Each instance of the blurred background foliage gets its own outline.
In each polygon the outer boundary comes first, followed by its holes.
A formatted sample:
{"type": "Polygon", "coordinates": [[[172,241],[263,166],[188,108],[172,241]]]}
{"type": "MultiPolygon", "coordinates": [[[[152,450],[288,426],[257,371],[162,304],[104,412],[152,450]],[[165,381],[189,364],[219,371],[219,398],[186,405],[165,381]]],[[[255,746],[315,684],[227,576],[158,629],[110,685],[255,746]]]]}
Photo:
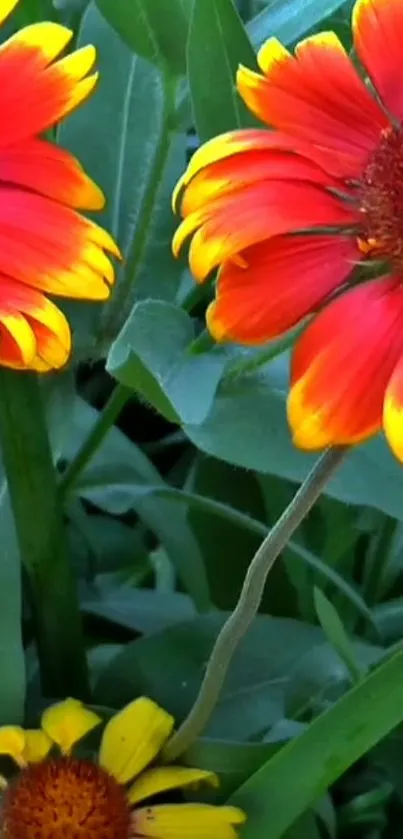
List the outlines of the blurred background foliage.
{"type": "MultiPolygon", "coordinates": [[[[233,89],[237,64],[254,65],[256,48],[273,33],[288,45],[322,28],[333,28],[350,50],[350,1],[324,0],[160,0],[23,0],[2,35],[30,22],[50,17],[73,27],[76,44],[96,44],[101,78],[95,96],[57,131],[57,140],[76,155],[109,196],[101,220],[116,237],[125,255],[115,292],[108,305],[66,304],[74,328],[76,354],[67,372],[44,381],[50,435],[63,498],[67,537],[78,586],[95,703],[108,713],[143,692],[183,720],[194,701],[217,630],[236,602],[248,564],[263,537],[285,507],[315,459],[293,449],[284,417],[290,340],[255,350],[213,346],[204,333],[204,312],[212,291],[194,286],[184,259],[174,262],[169,244],[177,222],[169,206],[172,189],[198,143],[220,132],[250,124],[251,119],[233,89]]],[[[269,577],[260,615],[236,655],[222,697],[205,732],[184,757],[185,762],[219,771],[223,783],[217,801],[231,797],[248,808],[247,839],[330,839],[399,837],[403,814],[403,661],[403,472],[379,437],[351,452],[321,500],[301,526],[269,577]]],[[[0,490],[2,557],[0,565],[0,722],[34,720],[45,699],[40,694],[29,604],[17,572],[15,539],[4,478],[0,490]]]]}

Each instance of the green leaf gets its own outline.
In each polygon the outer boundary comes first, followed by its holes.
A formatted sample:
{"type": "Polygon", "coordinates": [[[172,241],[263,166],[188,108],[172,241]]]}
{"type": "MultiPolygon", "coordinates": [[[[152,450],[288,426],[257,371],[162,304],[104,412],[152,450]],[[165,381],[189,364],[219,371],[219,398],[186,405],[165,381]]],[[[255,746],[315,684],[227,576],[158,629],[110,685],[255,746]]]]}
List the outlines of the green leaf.
{"type": "Polygon", "coordinates": [[[165,593],[144,589],[134,589],[128,586],[112,586],[98,584],[89,589],[80,605],[85,613],[95,615],[104,619],[113,624],[147,635],[161,631],[169,626],[191,618],[194,614],[194,609],[191,600],[185,595],[177,592],[165,593]]]}
{"type": "MultiPolygon", "coordinates": [[[[150,172],[152,168],[164,119],[165,96],[160,74],[150,63],[129,51],[92,2],[85,13],[78,38],[78,46],[93,42],[97,49],[97,61],[100,73],[99,85],[93,97],[60,126],[59,142],[74,153],[89,173],[103,189],[107,199],[105,209],[96,215],[96,221],[105,226],[117,240],[123,253],[127,257],[136,227],[150,172]]],[[[184,160],[183,140],[179,138],[173,145],[165,180],[161,185],[161,197],[158,201],[158,217],[152,217],[152,242],[145,256],[149,263],[149,270],[154,272],[157,267],[153,261],[155,249],[168,248],[174,222],[167,198],[183,168],[184,160]]],[[[95,304],[84,307],[80,304],[69,303],[68,308],[75,326],[76,340],[83,352],[89,352],[101,313],[101,308],[95,304]]],[[[169,294],[174,297],[182,268],[171,259],[167,280],[162,276],[161,267],[156,275],[166,290],[169,278],[170,287],[169,294]]],[[[117,276],[118,285],[123,281],[124,267],[118,267],[117,276]]],[[[157,295],[157,281],[153,274],[153,291],[157,295]]]]}
{"type": "Polygon", "coordinates": [[[354,648],[349,638],[337,611],[331,602],[319,588],[314,587],[314,598],[317,615],[323,630],[328,639],[338,653],[348,669],[353,682],[359,682],[365,672],[358,661],[354,648]]]}
{"type": "Polygon", "coordinates": [[[185,52],[191,6],[190,0],[96,0],[98,6],[105,17],[129,48],[133,52],[157,64],[161,67],[168,67],[173,74],[182,74],[186,72],[185,52]]]}
{"type": "Polygon", "coordinates": [[[139,393],[171,422],[189,422],[197,424],[203,421],[210,408],[227,359],[225,352],[220,350],[208,353],[194,354],[190,352],[190,346],[194,338],[194,328],[191,318],[182,310],[171,304],[160,301],[147,300],[136,304],[128,320],[111,348],[107,364],[107,371],[121,383],[139,393]]]}
{"type": "Polygon", "coordinates": [[[344,6],[351,6],[350,0],[273,0],[268,6],[247,24],[247,30],[253,44],[258,49],[267,38],[274,36],[287,45],[299,39],[324,19],[332,15],[344,6]]]}
{"type": "Polygon", "coordinates": [[[247,126],[256,123],[236,92],[235,81],[238,64],[242,63],[252,68],[256,66],[256,58],[245,29],[231,0],[194,0],[193,13],[190,26],[188,45],[188,76],[195,120],[198,133],[202,141],[228,130],[247,126]]]}
{"type": "MultiPolygon", "coordinates": [[[[180,508],[175,502],[132,491],[131,482],[138,489],[139,484],[166,487],[159,473],[143,452],[118,429],[114,427],[109,430],[108,436],[77,484],[73,492],[111,514],[120,515],[134,509],[140,518],[164,546],[185,588],[201,612],[209,607],[208,586],[202,557],[195,539],[188,525],[186,507],[180,508]],[[131,481],[122,486],[121,475],[130,471],[131,481]]],[[[67,461],[71,460],[97,418],[97,412],[83,401],[77,398],[74,415],[69,427],[70,435],[65,444],[63,455],[67,461]]]]}
{"type": "Polygon", "coordinates": [[[257,839],[264,835],[268,839],[279,839],[295,820],[319,798],[333,782],[399,724],[403,718],[403,654],[401,651],[383,664],[343,697],[331,708],[312,722],[305,732],[285,746],[239,789],[232,798],[232,803],[243,808],[249,815],[243,831],[244,839],[257,839]]]}
{"type": "MultiPolygon", "coordinates": [[[[283,694],[292,668],[308,649],[325,641],[322,630],[295,620],[266,617],[261,615],[254,622],[235,655],[224,689],[205,734],[223,739],[246,739],[263,733],[275,722],[283,717],[283,694]]],[[[200,617],[169,628],[163,633],[129,643],[105,671],[95,689],[98,700],[115,707],[120,707],[136,695],[144,693],[169,710],[179,722],[191,708],[205,670],[205,665],[225,615],[221,613],[200,617]]]]}
{"type": "MultiPolygon", "coordinates": [[[[274,475],[300,483],[315,463],[315,456],[301,452],[293,446],[286,418],[286,396],[288,388],[288,356],[278,357],[272,362],[258,371],[225,380],[219,386],[212,408],[203,423],[198,425],[185,424],[184,430],[191,441],[204,452],[233,464],[264,474],[274,475]]],[[[388,449],[383,438],[379,435],[368,443],[353,448],[324,491],[328,495],[346,503],[372,507],[403,521],[403,508],[400,500],[403,493],[403,470],[388,449]]]]}

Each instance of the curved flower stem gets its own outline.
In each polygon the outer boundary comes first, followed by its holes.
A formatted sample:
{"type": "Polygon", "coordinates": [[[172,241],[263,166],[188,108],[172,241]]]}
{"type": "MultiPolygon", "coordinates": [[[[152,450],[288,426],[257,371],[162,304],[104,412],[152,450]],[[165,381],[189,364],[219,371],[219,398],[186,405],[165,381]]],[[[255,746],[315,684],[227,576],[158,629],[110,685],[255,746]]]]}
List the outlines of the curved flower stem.
{"type": "Polygon", "coordinates": [[[200,690],[195,702],[188,716],[167,744],[163,752],[164,761],[172,761],[185,751],[194,742],[206,725],[217,702],[234,652],[250,626],[258,611],[267,577],[277,558],[288,542],[292,534],[308,513],[320,495],[323,488],[327,483],[343,459],[346,449],[341,447],[328,450],[317,462],[280,518],[262,543],[250,564],[236,608],[225,623],[218,636],[211,654],[200,690]]]}
{"type": "Polygon", "coordinates": [[[89,699],[89,686],[80,614],[74,579],[68,555],[62,515],[38,378],[33,374],[0,369],[0,441],[20,552],[29,580],[42,686],[45,694],[55,697],[75,696],[82,699],[89,699]]]}
{"type": "Polygon", "coordinates": [[[132,391],[122,385],[118,384],[114,389],[108,401],[88,435],[84,440],[81,446],[63,474],[59,484],[59,490],[63,498],[70,491],[102,443],[119,414],[129,399],[132,395],[132,391]]]}

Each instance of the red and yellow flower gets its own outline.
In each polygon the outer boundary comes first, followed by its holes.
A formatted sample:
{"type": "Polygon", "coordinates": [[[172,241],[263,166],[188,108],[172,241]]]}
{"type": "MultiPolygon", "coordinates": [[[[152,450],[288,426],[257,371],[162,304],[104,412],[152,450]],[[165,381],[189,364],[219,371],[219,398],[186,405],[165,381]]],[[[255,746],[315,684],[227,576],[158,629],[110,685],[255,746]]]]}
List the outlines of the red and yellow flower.
{"type": "Polygon", "coordinates": [[[303,40],[292,55],[273,37],[258,52],[260,74],[241,66],[237,76],[237,90],[252,113],[274,130],[248,129],[229,132],[209,141],[195,153],[175,192],[174,205],[179,202],[183,219],[172,243],[175,255],[190,236],[189,264],[196,280],[203,282],[213,269],[219,268],[215,300],[207,311],[207,326],[217,341],[230,340],[254,346],[275,338],[315,313],[295,348],[292,357],[288,415],[295,443],[306,451],[361,442],[383,427],[393,451],[403,461],[403,0],[356,0],[352,20],[355,53],[362,70],[360,74],[333,32],[323,32],[303,40]],[[362,281],[365,265],[378,269],[376,279],[362,281]]]}
{"type": "Polygon", "coordinates": [[[4,839],[103,839],[183,839],[186,835],[196,839],[237,839],[237,829],[245,820],[245,814],[236,807],[193,803],[155,803],[155,796],[203,783],[218,786],[218,779],[214,773],[205,770],[176,766],[150,766],[171,734],[175,722],[170,715],[148,698],[142,697],[131,703],[108,722],[103,732],[97,762],[72,755],[72,750],[84,736],[101,723],[100,717],[77,700],[69,699],[52,706],[43,713],[41,728],[35,731],[11,726],[0,728],[0,754],[12,757],[20,771],[9,784],[2,778],[3,797],[0,807],[0,832],[4,839]]]}
{"type": "MultiPolygon", "coordinates": [[[[40,22],[22,29],[0,46],[0,364],[13,368],[46,371],[63,366],[68,359],[71,343],[70,329],[64,314],[48,299],[47,294],[80,299],[102,300],[108,297],[115,275],[108,254],[119,256],[118,248],[109,234],[76,211],[102,209],[104,195],[85,173],[76,159],[41,136],[78,106],[93,91],[98,75],[90,72],[96,57],[93,46],[86,46],[57,61],[73,34],[70,30],[54,22],[40,22]]],[[[0,23],[16,6],[17,0],[1,0],[0,23]]]]}

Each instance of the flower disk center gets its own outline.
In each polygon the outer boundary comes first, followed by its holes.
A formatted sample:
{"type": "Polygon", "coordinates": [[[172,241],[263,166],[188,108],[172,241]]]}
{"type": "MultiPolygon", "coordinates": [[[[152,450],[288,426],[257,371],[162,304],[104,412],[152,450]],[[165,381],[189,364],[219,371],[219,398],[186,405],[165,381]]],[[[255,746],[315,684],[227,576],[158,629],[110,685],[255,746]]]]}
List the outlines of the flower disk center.
{"type": "Polygon", "coordinates": [[[22,771],[6,791],[2,806],[1,819],[4,839],[130,839],[130,808],[123,789],[107,772],[89,761],[69,758],[46,759],[22,771]]]}
{"type": "Polygon", "coordinates": [[[362,249],[369,254],[373,253],[382,257],[403,261],[403,126],[396,128],[391,127],[382,132],[381,140],[376,150],[372,154],[361,179],[359,187],[362,218],[362,228],[360,234],[362,249]]]}

